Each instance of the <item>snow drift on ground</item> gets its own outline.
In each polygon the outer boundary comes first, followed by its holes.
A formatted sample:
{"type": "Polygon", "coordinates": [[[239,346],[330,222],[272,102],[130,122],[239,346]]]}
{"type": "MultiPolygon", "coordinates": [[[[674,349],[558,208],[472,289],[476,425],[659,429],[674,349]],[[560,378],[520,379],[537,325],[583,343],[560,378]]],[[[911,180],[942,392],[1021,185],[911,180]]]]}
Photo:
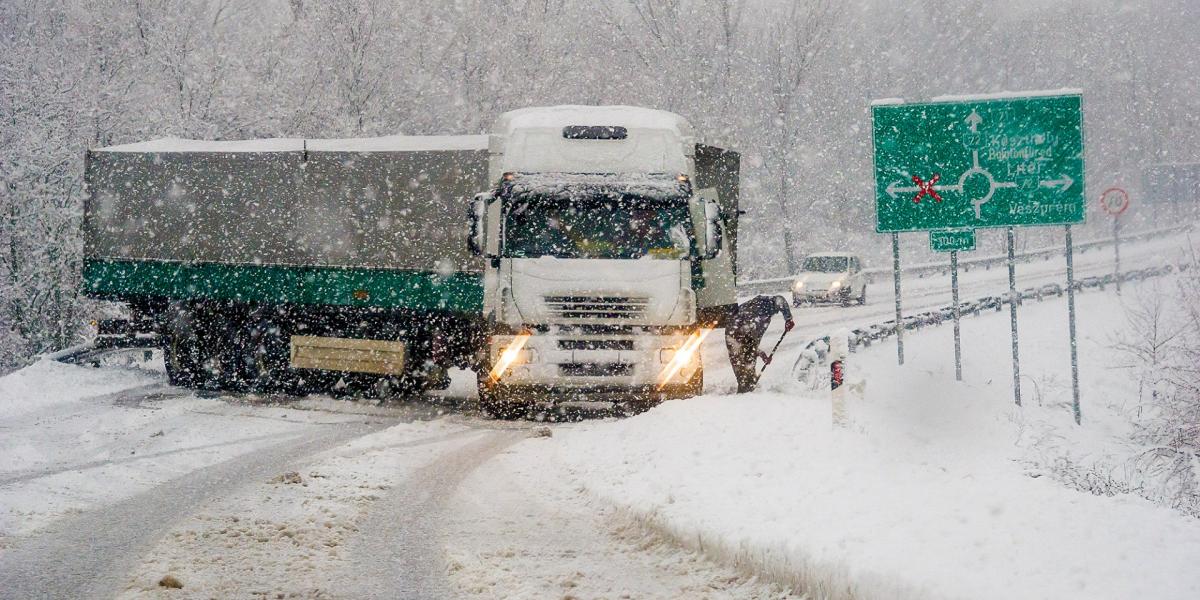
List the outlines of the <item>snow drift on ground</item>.
{"type": "Polygon", "coordinates": [[[1124,323],[1120,300],[1110,292],[1079,295],[1079,339],[1084,427],[1072,422],[1065,301],[1025,306],[1020,311],[1024,408],[1013,406],[1008,311],[963,320],[965,382],[955,383],[950,326],[908,334],[905,367],[897,367],[893,340],[850,356],[849,377],[866,377],[865,398],[851,403],[852,427],[835,430],[831,425],[828,392],[803,389],[787,377],[786,368],[768,372],[763,392],[671,402],[636,418],[558,428],[551,444],[527,442],[517,447],[519,461],[559,464],[572,480],[688,544],[727,559],[748,563],[825,597],[1116,598],[1200,598],[1200,522],[1132,495],[1098,496],[1074,489],[1054,478],[1049,462],[1062,459],[1100,470],[1129,455],[1124,404],[1136,398],[1136,383],[1126,374],[1113,371],[1112,337],[1124,323]]]}

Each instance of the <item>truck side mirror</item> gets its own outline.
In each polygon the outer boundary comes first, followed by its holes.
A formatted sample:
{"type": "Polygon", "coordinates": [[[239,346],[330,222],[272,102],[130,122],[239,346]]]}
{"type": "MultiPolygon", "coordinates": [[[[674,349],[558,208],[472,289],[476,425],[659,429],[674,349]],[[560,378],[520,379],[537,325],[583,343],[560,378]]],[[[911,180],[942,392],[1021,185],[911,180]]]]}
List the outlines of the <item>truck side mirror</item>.
{"type": "Polygon", "coordinates": [[[486,243],[486,229],[484,225],[488,203],[493,197],[491,193],[485,192],[476,195],[472,201],[468,211],[469,231],[467,245],[471,253],[476,256],[483,256],[486,243]]]}
{"type": "Polygon", "coordinates": [[[716,258],[721,251],[723,238],[723,230],[719,205],[715,202],[710,200],[705,202],[704,206],[705,222],[705,244],[704,253],[701,259],[708,260],[716,258]]]}

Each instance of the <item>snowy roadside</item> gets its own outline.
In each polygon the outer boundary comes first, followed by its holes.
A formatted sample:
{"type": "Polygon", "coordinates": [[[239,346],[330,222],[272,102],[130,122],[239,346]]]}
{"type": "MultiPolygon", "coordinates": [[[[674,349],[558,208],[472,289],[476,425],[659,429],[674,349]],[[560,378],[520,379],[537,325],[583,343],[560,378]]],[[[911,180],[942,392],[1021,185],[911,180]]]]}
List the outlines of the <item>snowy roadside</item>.
{"type": "Polygon", "coordinates": [[[1064,304],[1028,305],[1020,310],[1026,407],[1013,407],[1006,313],[964,321],[965,382],[954,382],[950,328],[925,330],[909,337],[906,367],[896,367],[894,346],[888,342],[850,356],[850,378],[868,374],[865,399],[852,407],[853,428],[833,430],[828,397],[788,381],[785,369],[769,373],[764,391],[745,396],[711,396],[666,404],[637,418],[556,428],[552,443],[525,442],[514,449],[515,460],[531,464],[555,463],[566,474],[561,486],[578,486],[633,513],[680,542],[732,563],[753,565],[760,572],[820,597],[1125,598],[1194,598],[1200,596],[1200,522],[1131,494],[1104,496],[1078,491],[1056,479],[1053,464],[1062,459],[1086,469],[1114,470],[1135,450],[1127,445],[1126,403],[1136,397],[1136,385],[1127,374],[1113,371],[1112,338],[1125,322],[1118,299],[1110,293],[1080,295],[1080,347],[1084,427],[1073,426],[1064,304]]]}

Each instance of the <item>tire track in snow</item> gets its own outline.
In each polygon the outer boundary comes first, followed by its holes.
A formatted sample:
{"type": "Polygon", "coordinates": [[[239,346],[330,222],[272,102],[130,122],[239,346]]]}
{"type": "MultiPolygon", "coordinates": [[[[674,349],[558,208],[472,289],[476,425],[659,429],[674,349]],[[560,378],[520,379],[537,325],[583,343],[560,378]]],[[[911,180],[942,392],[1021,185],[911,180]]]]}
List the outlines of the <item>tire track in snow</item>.
{"type": "Polygon", "coordinates": [[[446,504],[462,481],[479,466],[495,455],[528,435],[528,429],[502,429],[489,432],[481,438],[416,471],[379,502],[359,529],[363,534],[352,541],[349,548],[355,567],[355,576],[347,579],[358,582],[357,589],[347,590],[346,596],[358,598],[440,598],[449,597],[439,535],[439,522],[446,504]]]}
{"type": "Polygon", "coordinates": [[[185,475],[110,506],[58,521],[32,535],[12,539],[12,546],[0,554],[0,599],[8,600],[111,597],[141,553],[174,522],[210,499],[246,482],[267,478],[312,455],[350,440],[387,427],[390,423],[372,422],[320,427],[291,439],[185,475]]]}

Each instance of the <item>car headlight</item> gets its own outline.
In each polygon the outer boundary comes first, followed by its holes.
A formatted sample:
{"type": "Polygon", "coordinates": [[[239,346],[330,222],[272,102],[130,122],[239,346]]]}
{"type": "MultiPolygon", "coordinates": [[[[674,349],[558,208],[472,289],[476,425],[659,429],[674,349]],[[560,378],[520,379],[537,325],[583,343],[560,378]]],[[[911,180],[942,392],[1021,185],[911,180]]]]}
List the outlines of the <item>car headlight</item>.
{"type": "Polygon", "coordinates": [[[804,287],[804,281],[798,280],[794,283],[793,287],[794,291],[802,291],[804,287]]]}
{"type": "Polygon", "coordinates": [[[835,290],[839,289],[842,285],[842,281],[833,281],[830,286],[830,290],[835,290]]]}

